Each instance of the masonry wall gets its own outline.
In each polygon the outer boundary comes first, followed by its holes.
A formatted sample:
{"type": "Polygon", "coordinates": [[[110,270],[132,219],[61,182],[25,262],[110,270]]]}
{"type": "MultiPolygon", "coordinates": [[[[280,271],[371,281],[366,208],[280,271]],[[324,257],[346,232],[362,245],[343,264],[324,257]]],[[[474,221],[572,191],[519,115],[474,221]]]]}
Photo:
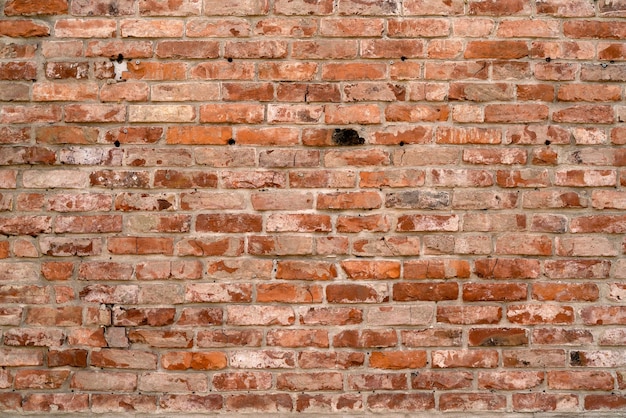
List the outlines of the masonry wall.
{"type": "Polygon", "coordinates": [[[626,108],[623,104],[626,75],[626,3],[612,0],[8,0],[0,2],[0,327],[0,414],[85,413],[268,412],[437,414],[442,411],[625,413],[626,407],[626,258],[626,108]]]}

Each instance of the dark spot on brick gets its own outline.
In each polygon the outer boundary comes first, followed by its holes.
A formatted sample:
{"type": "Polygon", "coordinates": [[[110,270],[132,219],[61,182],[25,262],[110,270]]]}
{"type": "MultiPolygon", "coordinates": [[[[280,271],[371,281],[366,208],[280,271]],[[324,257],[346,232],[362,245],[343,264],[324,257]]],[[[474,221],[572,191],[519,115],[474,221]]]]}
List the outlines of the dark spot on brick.
{"type": "Polygon", "coordinates": [[[579,351],[572,351],[570,354],[570,364],[573,366],[582,366],[582,360],[579,351]]]}
{"type": "Polygon", "coordinates": [[[335,129],[332,138],[333,143],[340,146],[345,146],[360,145],[364,144],[365,140],[359,136],[357,132],[353,129],[335,129]]]}
{"type": "Polygon", "coordinates": [[[160,210],[165,210],[171,207],[172,206],[170,202],[166,200],[162,199],[158,199],[157,201],[159,209],[160,210]]]}
{"type": "Polygon", "coordinates": [[[545,145],[549,146],[551,143],[551,141],[550,140],[546,140],[545,143],[545,145]]]}
{"type": "Polygon", "coordinates": [[[401,147],[405,145],[404,141],[401,141],[399,144],[401,147]]]}
{"type": "Polygon", "coordinates": [[[113,59],[119,63],[123,63],[122,62],[124,58],[122,54],[118,54],[117,58],[113,59]]]}

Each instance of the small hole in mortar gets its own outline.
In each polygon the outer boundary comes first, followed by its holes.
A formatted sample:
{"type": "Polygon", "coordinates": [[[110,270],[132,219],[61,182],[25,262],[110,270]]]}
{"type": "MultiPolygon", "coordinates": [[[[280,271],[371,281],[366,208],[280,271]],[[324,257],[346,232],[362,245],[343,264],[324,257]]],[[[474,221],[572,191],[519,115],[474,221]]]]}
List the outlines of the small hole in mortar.
{"type": "Polygon", "coordinates": [[[230,145],[235,145],[236,141],[232,138],[231,138],[226,142],[230,145]]]}
{"type": "Polygon", "coordinates": [[[114,143],[115,147],[120,147],[121,144],[120,144],[119,140],[116,140],[114,143]]]}

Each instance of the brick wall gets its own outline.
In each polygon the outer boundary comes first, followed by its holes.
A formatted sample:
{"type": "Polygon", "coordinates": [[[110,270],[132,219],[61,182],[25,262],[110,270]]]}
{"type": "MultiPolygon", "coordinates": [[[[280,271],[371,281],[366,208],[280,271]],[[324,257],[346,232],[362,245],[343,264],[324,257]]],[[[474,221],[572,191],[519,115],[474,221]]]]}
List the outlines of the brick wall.
{"type": "Polygon", "coordinates": [[[578,412],[626,411],[626,281],[626,108],[623,104],[626,75],[626,2],[608,0],[2,0],[0,4],[0,406],[2,416],[40,412],[83,413],[268,412],[361,413],[388,412],[437,414],[441,411],[578,412]]]}

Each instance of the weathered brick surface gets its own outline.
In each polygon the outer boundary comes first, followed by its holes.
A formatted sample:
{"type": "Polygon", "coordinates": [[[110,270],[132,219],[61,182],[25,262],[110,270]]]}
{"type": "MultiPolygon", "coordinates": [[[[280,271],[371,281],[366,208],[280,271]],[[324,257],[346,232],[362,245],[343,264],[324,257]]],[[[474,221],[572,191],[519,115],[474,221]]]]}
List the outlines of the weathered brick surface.
{"type": "Polygon", "coordinates": [[[626,261],[626,89],[626,1],[605,0],[0,0],[0,416],[36,415],[269,414],[436,416],[496,414],[620,416],[626,414],[626,261]]]}

